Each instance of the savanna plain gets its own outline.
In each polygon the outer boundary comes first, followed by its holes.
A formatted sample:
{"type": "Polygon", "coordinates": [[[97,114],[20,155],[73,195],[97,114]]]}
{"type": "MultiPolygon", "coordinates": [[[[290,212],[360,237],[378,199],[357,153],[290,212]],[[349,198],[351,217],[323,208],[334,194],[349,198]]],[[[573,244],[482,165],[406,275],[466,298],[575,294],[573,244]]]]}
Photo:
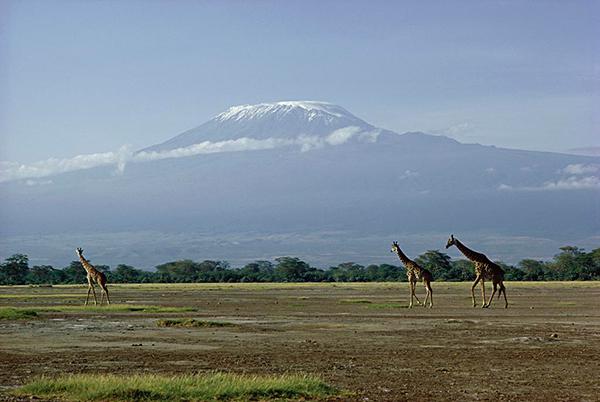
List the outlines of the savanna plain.
{"type": "MultiPolygon", "coordinates": [[[[19,387],[41,378],[49,379],[74,374],[85,374],[88,382],[112,374],[123,380],[135,375],[156,375],[163,379],[181,375],[247,375],[254,376],[309,375],[327,385],[324,393],[275,394],[274,398],[335,401],[470,400],[583,401],[600,400],[600,282],[506,282],[509,309],[496,300],[490,309],[480,309],[481,294],[477,287],[478,308],[471,307],[470,283],[433,282],[434,308],[408,307],[408,283],[264,284],[109,284],[112,306],[84,306],[86,286],[25,287],[21,286],[0,287],[0,401],[86,399],[57,392],[45,394],[19,387]]],[[[129,395],[129,399],[153,399],[152,393],[129,395]]],[[[251,394],[247,399],[261,400],[271,398],[266,394],[251,394]]],[[[231,399],[246,399],[232,394],[231,399]]],[[[229,399],[226,394],[214,398],[229,399]]],[[[177,400],[193,398],[173,396],[177,400]]],[[[424,296],[422,285],[417,293],[424,296]]],[[[99,399],[111,400],[110,394],[99,399]]]]}

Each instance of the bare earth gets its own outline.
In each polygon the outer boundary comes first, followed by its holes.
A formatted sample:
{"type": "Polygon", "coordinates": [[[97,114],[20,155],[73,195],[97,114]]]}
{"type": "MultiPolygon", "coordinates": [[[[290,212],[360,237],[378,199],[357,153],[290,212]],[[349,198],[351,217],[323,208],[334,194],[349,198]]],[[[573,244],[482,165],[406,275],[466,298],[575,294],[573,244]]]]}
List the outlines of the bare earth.
{"type": "MultiPolygon", "coordinates": [[[[67,373],[192,373],[216,370],[245,373],[309,372],[319,374],[329,383],[352,394],[339,399],[361,401],[488,400],[565,401],[600,400],[600,282],[506,283],[510,307],[504,310],[502,302],[495,302],[491,309],[472,308],[470,300],[470,283],[432,283],[434,294],[434,309],[407,308],[408,285],[404,283],[348,284],[261,284],[109,285],[113,302],[165,306],[190,306],[199,310],[185,313],[97,313],[91,312],[41,313],[38,318],[27,320],[0,320],[0,400],[13,400],[4,392],[37,376],[67,373]],[[191,328],[163,328],[156,325],[156,319],[177,317],[227,322],[235,326],[191,328]]],[[[0,287],[0,305],[25,307],[84,304],[85,286],[55,286],[51,288],[0,287]]],[[[425,296],[421,285],[417,294],[425,296]]]]}

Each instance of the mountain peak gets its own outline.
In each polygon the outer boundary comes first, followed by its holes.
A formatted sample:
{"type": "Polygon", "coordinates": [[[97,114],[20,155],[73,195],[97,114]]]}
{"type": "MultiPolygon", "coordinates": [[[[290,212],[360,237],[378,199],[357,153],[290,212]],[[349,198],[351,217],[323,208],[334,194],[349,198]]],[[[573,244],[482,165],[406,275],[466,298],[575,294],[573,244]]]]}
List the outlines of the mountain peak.
{"type": "Polygon", "coordinates": [[[324,118],[330,120],[345,118],[365,123],[340,106],[326,102],[316,101],[280,101],[272,103],[249,104],[233,106],[216,116],[214,119],[219,121],[234,120],[248,120],[259,119],[271,116],[279,118],[284,118],[290,115],[304,116],[309,121],[319,118],[324,118]]]}
{"type": "Polygon", "coordinates": [[[215,142],[240,139],[240,138],[265,139],[269,138],[292,139],[304,136],[309,136],[323,138],[340,129],[352,127],[355,132],[373,132],[377,129],[340,106],[326,102],[312,101],[278,101],[280,102],[240,105],[231,107],[200,126],[187,131],[163,143],[145,149],[144,151],[161,151],[184,147],[208,141],[215,142]]]}
{"type": "Polygon", "coordinates": [[[352,115],[341,107],[327,102],[313,101],[279,101],[281,102],[270,103],[248,104],[233,106],[216,116],[215,119],[224,120],[234,117],[249,116],[253,116],[270,113],[279,112],[287,113],[293,110],[301,110],[307,112],[318,112],[328,114],[337,117],[341,117],[344,115],[352,115]]]}

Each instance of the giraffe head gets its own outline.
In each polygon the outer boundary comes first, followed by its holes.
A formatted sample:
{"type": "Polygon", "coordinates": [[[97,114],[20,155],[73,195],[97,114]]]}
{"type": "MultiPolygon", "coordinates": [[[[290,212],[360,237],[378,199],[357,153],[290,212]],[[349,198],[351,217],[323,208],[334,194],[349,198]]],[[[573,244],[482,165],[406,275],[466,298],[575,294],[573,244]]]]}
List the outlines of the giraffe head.
{"type": "Polygon", "coordinates": [[[77,249],[76,247],[76,252],[78,256],[82,256],[83,252],[83,249],[79,247],[77,249]]]}
{"type": "Polygon", "coordinates": [[[453,245],[457,244],[456,243],[456,241],[452,233],[449,238],[446,245],[446,249],[447,249],[453,245]]]}
{"type": "Polygon", "coordinates": [[[393,253],[396,253],[398,251],[399,247],[398,243],[397,241],[393,241],[393,243],[390,251],[393,253]]]}

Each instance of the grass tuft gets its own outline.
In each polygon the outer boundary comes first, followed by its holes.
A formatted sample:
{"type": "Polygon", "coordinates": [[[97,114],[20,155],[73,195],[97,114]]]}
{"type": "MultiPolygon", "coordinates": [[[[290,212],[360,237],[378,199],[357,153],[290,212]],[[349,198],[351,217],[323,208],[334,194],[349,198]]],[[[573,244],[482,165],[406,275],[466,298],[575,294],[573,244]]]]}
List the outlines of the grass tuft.
{"type": "Polygon", "coordinates": [[[31,309],[26,309],[7,307],[0,307],[0,319],[12,320],[21,319],[27,319],[34,318],[38,316],[37,312],[31,309]]]}
{"type": "Polygon", "coordinates": [[[272,376],[247,375],[220,373],[172,376],[147,374],[130,376],[77,374],[52,378],[42,377],[13,391],[14,395],[41,398],[52,398],[87,401],[129,401],[133,400],[154,401],[208,400],[291,399],[313,399],[326,397],[338,394],[338,391],[315,376],[292,374],[272,376]]]}
{"type": "Polygon", "coordinates": [[[339,303],[346,304],[371,304],[372,302],[373,301],[362,299],[344,299],[339,301],[341,302],[339,303]]]}
{"type": "Polygon", "coordinates": [[[93,305],[83,306],[79,305],[35,306],[26,308],[16,307],[0,307],[0,317],[2,317],[4,310],[13,310],[22,312],[27,311],[30,313],[55,312],[65,313],[74,312],[83,312],[106,313],[131,312],[154,313],[170,313],[189,312],[196,311],[196,309],[191,307],[167,307],[146,305],[113,304],[109,305],[93,305]]]}
{"type": "Polygon", "coordinates": [[[161,319],[156,321],[157,326],[162,327],[181,327],[185,328],[208,327],[219,327],[234,326],[234,324],[225,322],[211,321],[200,320],[192,319],[161,319]]]}
{"type": "Polygon", "coordinates": [[[373,303],[368,306],[369,308],[380,309],[388,309],[403,308],[407,308],[409,307],[405,304],[395,303],[373,303]]]}

